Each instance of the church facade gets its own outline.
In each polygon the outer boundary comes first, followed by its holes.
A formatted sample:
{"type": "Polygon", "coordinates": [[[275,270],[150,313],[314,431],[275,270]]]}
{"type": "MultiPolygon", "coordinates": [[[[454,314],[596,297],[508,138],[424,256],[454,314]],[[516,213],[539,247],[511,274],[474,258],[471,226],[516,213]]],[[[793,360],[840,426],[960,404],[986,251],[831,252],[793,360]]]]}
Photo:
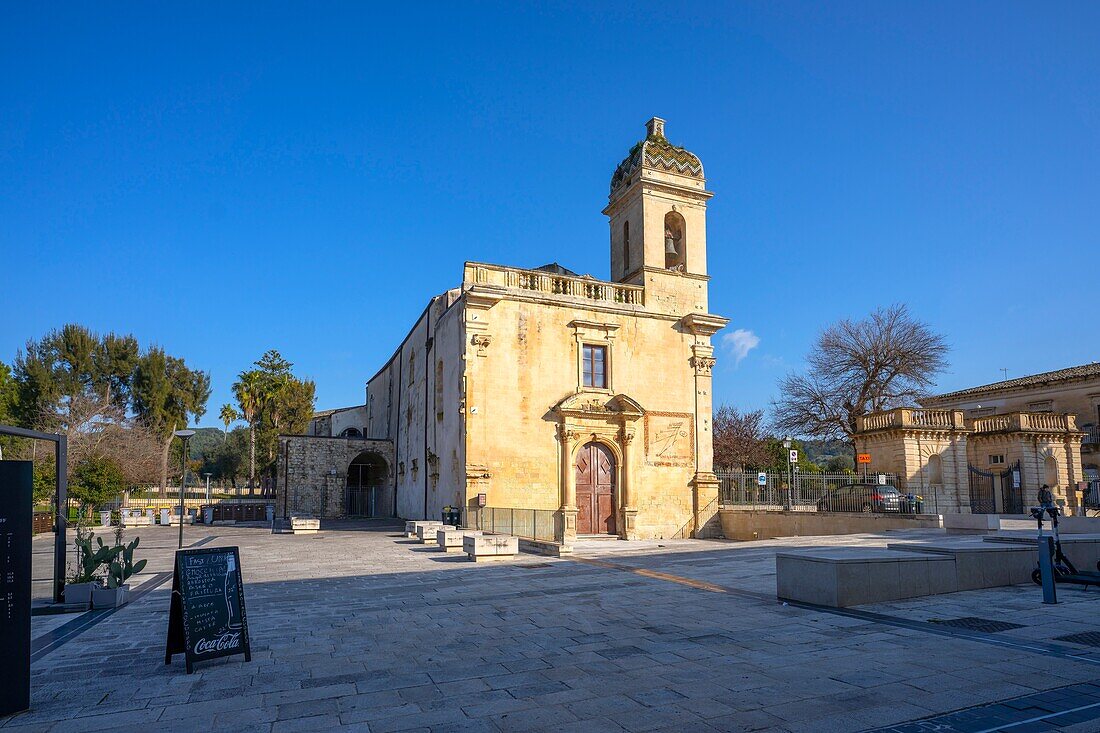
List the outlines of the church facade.
{"type": "Polygon", "coordinates": [[[374,516],[438,518],[444,506],[461,507],[466,525],[482,522],[486,516],[508,517],[516,531],[568,547],[578,535],[610,535],[628,538],[703,536],[716,531],[718,481],[712,471],[712,336],[728,322],[709,312],[705,213],[710,197],[699,158],[665,139],[663,119],[654,118],[613,174],[607,208],[611,280],[579,276],[558,265],[527,269],[467,261],[459,286],[433,297],[402,343],[367,384],[365,405],[346,414],[363,416],[361,430],[326,435],[323,422],[311,426],[309,436],[281,436],[278,484],[288,509],[337,516],[360,514],[368,503],[374,516]],[[356,461],[371,464],[370,479],[351,468],[356,461]],[[349,449],[325,448],[328,443],[351,445],[349,449]],[[340,479],[344,479],[344,498],[337,497],[340,479]],[[320,513],[318,491],[326,492],[320,513]]]}

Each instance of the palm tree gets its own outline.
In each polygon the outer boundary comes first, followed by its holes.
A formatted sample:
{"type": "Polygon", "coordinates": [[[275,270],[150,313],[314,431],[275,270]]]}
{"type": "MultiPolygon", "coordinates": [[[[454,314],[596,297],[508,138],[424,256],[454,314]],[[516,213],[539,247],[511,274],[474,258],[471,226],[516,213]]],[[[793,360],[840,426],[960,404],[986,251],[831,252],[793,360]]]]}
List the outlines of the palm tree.
{"type": "Polygon", "coordinates": [[[240,416],[231,404],[226,403],[221,407],[220,418],[223,422],[225,427],[223,433],[223,444],[226,442],[229,425],[240,417],[240,416]]]}
{"type": "Polygon", "coordinates": [[[250,489],[254,486],[255,472],[255,428],[259,420],[266,397],[265,381],[261,372],[254,370],[240,372],[238,380],[233,386],[234,394],[237,400],[241,418],[247,422],[249,427],[249,485],[250,489]]]}

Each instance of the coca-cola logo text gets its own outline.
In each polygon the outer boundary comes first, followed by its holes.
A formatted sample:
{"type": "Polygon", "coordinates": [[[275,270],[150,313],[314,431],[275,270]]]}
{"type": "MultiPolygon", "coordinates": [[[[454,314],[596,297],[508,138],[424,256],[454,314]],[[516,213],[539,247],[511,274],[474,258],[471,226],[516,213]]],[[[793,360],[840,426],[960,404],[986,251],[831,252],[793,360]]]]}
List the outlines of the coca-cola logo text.
{"type": "Polygon", "coordinates": [[[212,639],[201,639],[195,644],[194,651],[195,655],[219,651],[224,651],[238,648],[241,644],[241,636],[240,632],[224,634],[220,637],[212,639]]]}

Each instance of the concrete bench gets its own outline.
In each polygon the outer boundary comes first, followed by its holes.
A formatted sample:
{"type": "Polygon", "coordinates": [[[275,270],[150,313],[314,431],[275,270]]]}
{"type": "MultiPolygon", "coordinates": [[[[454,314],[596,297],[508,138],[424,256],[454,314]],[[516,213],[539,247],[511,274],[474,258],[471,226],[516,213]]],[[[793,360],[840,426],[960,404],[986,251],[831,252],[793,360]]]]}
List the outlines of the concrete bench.
{"type": "Polygon", "coordinates": [[[465,535],[462,541],[463,551],[475,562],[498,561],[514,558],[519,552],[519,541],[517,537],[505,535],[465,535]]]}
{"type": "Polygon", "coordinates": [[[445,552],[450,553],[460,553],[464,551],[463,539],[467,536],[479,536],[483,533],[479,530],[463,530],[447,526],[447,527],[436,530],[436,545],[445,552]]]}
{"type": "Polygon", "coordinates": [[[776,554],[777,596],[781,599],[798,601],[832,607],[845,607],[957,591],[953,556],[938,554],[896,551],[882,548],[831,547],[776,554]]]}
{"type": "Polygon", "coordinates": [[[983,542],[981,538],[929,543],[903,542],[887,544],[888,549],[902,551],[935,554],[953,557],[955,568],[956,585],[958,591],[1005,586],[1030,582],[1030,576],[1037,562],[1034,542],[1031,547],[1004,543],[1000,544],[983,542]]]}
{"type": "Polygon", "coordinates": [[[127,516],[123,515],[121,518],[121,523],[123,527],[128,527],[151,526],[154,524],[152,517],[144,515],[131,515],[127,516]]]}
{"type": "MultiPolygon", "coordinates": [[[[1079,570],[1097,571],[1097,563],[1100,559],[1100,534],[1068,534],[1062,533],[1061,538],[1063,552],[1079,570]]],[[[994,546],[1001,545],[1015,545],[1028,548],[1032,555],[1033,561],[1032,568],[1037,560],[1036,533],[1012,535],[995,535],[983,537],[983,541],[994,546]]],[[[1051,535],[1048,524],[1043,531],[1046,536],[1051,535]]]]}
{"type": "Polygon", "coordinates": [[[982,534],[994,532],[1000,529],[1000,516],[993,514],[974,514],[946,513],[942,515],[943,527],[948,534],[982,534]]]}
{"type": "Polygon", "coordinates": [[[422,524],[416,527],[416,536],[421,543],[426,544],[436,544],[436,533],[442,529],[456,529],[450,525],[445,525],[441,524],[422,524]]]}
{"type": "Polygon", "coordinates": [[[291,515],[290,520],[292,534],[314,534],[318,532],[320,528],[320,520],[311,516],[295,515],[291,515]]]}
{"type": "Polygon", "coordinates": [[[412,539],[419,539],[418,528],[422,526],[437,528],[443,527],[443,522],[434,520],[410,520],[406,521],[405,530],[406,537],[412,539]]]}

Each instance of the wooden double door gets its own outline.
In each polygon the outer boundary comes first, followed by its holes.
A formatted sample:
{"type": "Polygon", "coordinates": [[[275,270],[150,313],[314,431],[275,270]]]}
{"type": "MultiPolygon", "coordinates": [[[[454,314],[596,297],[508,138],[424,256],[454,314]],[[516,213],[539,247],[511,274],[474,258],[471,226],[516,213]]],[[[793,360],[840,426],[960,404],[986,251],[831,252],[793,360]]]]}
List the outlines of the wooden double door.
{"type": "Polygon", "coordinates": [[[577,534],[616,534],[615,507],[615,486],[616,466],[615,457],[607,447],[594,441],[581,447],[578,451],[575,463],[577,513],[577,534]]]}

